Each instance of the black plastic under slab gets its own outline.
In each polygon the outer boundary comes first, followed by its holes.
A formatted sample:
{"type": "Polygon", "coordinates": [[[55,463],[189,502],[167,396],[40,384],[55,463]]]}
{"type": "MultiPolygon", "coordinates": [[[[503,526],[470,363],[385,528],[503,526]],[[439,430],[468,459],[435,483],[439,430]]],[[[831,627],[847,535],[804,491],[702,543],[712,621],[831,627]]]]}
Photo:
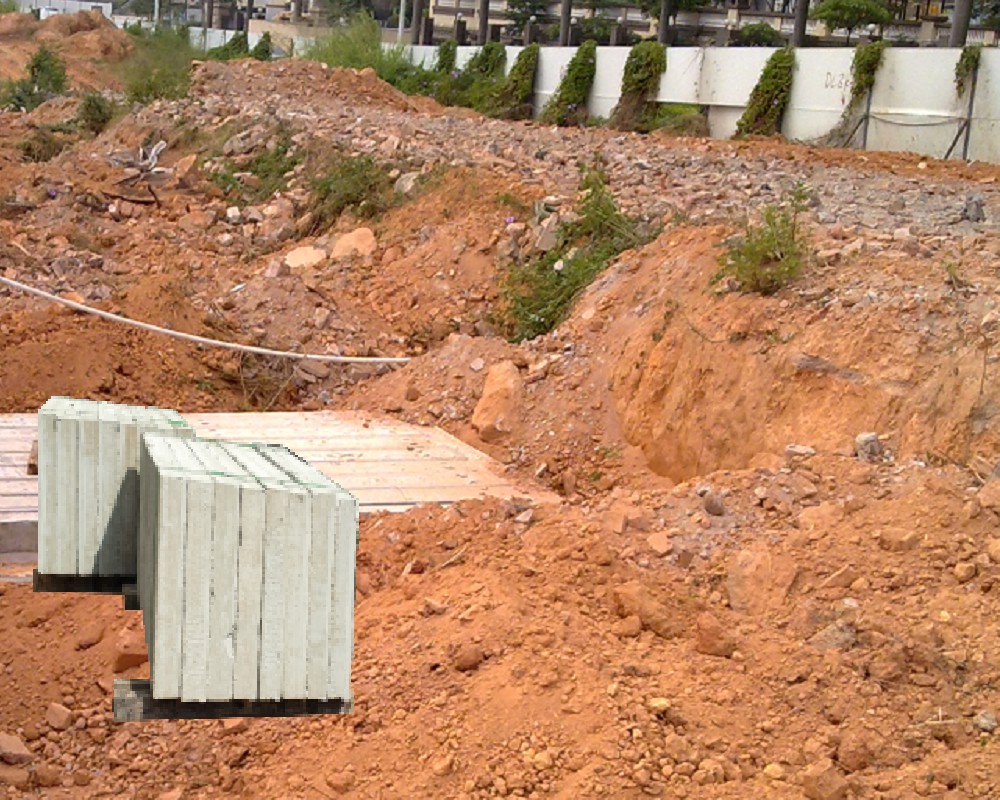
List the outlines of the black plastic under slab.
{"type": "Polygon", "coordinates": [[[78,593],[107,594],[123,594],[123,588],[127,585],[135,585],[137,576],[87,576],[42,574],[36,569],[33,573],[33,592],[78,593]]]}
{"type": "Polygon", "coordinates": [[[115,722],[123,722],[162,719],[208,719],[250,717],[285,717],[315,715],[346,714],[353,712],[353,699],[339,700],[230,701],[220,702],[189,702],[153,698],[150,680],[136,679],[114,680],[113,710],[115,722]]]}

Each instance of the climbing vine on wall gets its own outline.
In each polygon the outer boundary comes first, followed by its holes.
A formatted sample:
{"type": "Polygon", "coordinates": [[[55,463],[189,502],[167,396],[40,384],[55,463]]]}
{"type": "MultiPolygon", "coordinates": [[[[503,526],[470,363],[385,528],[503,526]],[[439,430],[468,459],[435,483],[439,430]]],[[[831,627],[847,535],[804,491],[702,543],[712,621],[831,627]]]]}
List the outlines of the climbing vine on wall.
{"type": "Polygon", "coordinates": [[[751,94],[747,108],[737,124],[736,136],[757,135],[773,135],[780,130],[781,121],[789,100],[792,86],[794,63],[794,52],[790,46],[777,51],[771,56],[751,94]]]}
{"type": "Polygon", "coordinates": [[[519,54],[505,82],[498,91],[491,110],[491,116],[512,120],[530,119],[533,113],[533,99],[535,78],[539,57],[539,44],[531,44],[524,48],[519,54]]]}
{"type": "Polygon", "coordinates": [[[647,130],[656,116],[657,104],[649,98],[657,91],[661,77],[666,69],[666,48],[656,41],[647,40],[638,43],[632,47],[624,69],[620,100],[611,114],[610,126],[617,129],[630,131],[647,130]]]}
{"type": "Polygon", "coordinates": [[[964,47],[955,68],[955,79],[956,89],[959,96],[963,95],[966,88],[966,79],[978,70],[980,63],[982,45],[970,45],[964,47]]]}
{"type": "Polygon", "coordinates": [[[566,126],[583,124],[587,118],[586,104],[596,73],[596,42],[592,40],[582,42],[569,64],[556,92],[542,111],[541,122],[562,126],[566,126]]]}
{"type": "Polygon", "coordinates": [[[883,41],[859,45],[855,50],[852,65],[852,84],[850,105],[851,107],[869,93],[874,86],[876,75],[883,59],[883,55],[888,43],[883,41]]]}

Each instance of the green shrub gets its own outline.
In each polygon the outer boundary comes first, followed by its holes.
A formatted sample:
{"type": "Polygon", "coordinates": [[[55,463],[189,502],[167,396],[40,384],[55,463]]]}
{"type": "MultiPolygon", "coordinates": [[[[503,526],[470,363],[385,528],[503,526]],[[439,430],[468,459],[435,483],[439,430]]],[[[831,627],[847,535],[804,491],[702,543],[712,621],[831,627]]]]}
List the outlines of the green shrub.
{"type": "Polygon", "coordinates": [[[709,136],[708,119],[702,108],[696,105],[684,104],[661,103],[651,118],[651,130],[658,130],[679,136],[690,136],[705,137],[709,136]]]}
{"type": "Polygon", "coordinates": [[[586,121],[587,115],[586,105],[596,72],[596,43],[590,40],[582,43],[572,58],[556,92],[542,111],[541,120],[546,124],[563,126],[580,125],[586,121]]]}
{"type": "Polygon", "coordinates": [[[230,40],[223,45],[208,50],[204,57],[209,60],[226,61],[248,57],[250,54],[246,32],[239,31],[230,40]]]}
{"type": "Polygon", "coordinates": [[[735,278],[743,291],[756,292],[767,295],[775,293],[799,276],[808,253],[808,244],[799,222],[799,215],[805,210],[807,197],[805,187],[798,185],[785,205],[768,205],[763,209],[761,222],[755,225],[748,224],[744,235],[729,243],[720,260],[721,270],[718,277],[729,276],[735,278]]]}
{"type": "Polygon", "coordinates": [[[33,162],[45,162],[50,160],[60,153],[65,147],[65,142],[53,135],[51,131],[43,129],[36,129],[29,138],[19,143],[18,147],[24,157],[33,162]]]}
{"type": "Polygon", "coordinates": [[[540,51],[539,44],[531,44],[520,52],[506,80],[497,93],[490,110],[491,116],[512,120],[530,119],[533,114],[533,105],[534,85],[540,51]]]}
{"type": "Polygon", "coordinates": [[[648,132],[655,125],[656,105],[650,98],[658,90],[660,79],[666,68],[666,48],[659,42],[649,40],[640,42],[632,47],[624,69],[620,99],[612,113],[609,125],[619,130],[648,132]]]}
{"type": "Polygon", "coordinates": [[[877,0],[824,0],[810,12],[810,18],[818,19],[824,22],[831,32],[842,28],[848,32],[846,42],[849,46],[852,32],[860,26],[869,24],[888,25],[892,20],[892,14],[887,7],[877,0]]]}
{"type": "Polygon", "coordinates": [[[231,162],[226,163],[221,171],[212,175],[212,181],[224,191],[230,200],[240,205],[262,201],[285,189],[287,185],[287,176],[302,160],[301,154],[294,151],[294,147],[289,131],[282,127],[277,132],[277,142],[274,146],[254,156],[247,164],[238,168],[231,162]],[[254,175],[256,179],[252,185],[245,185],[236,177],[235,172],[245,172],[254,175]]]}
{"type": "Polygon", "coordinates": [[[392,201],[393,183],[386,170],[368,155],[352,156],[338,152],[327,165],[323,175],[313,182],[313,198],[310,209],[313,216],[312,233],[328,229],[348,208],[360,218],[370,218],[376,216],[388,208],[392,201]]]}
{"type": "Polygon", "coordinates": [[[114,105],[99,93],[91,92],[84,96],[77,113],[76,120],[81,127],[96,135],[101,133],[112,119],[114,112],[114,105]]]}
{"type": "Polygon", "coordinates": [[[457,54],[457,41],[453,40],[446,40],[439,45],[437,49],[436,60],[434,70],[440,74],[448,75],[455,70],[457,54]]]}
{"type": "Polygon", "coordinates": [[[736,46],[753,47],[783,47],[786,43],[781,34],[765,21],[741,27],[737,32],[734,43],[736,46]]]}
{"type": "Polygon", "coordinates": [[[142,32],[136,35],[133,51],[123,63],[122,70],[127,100],[131,103],[148,103],[158,99],[178,99],[187,95],[190,83],[191,62],[199,55],[198,51],[190,44],[188,28],[159,28],[151,32],[142,32]]]}
{"type": "Polygon", "coordinates": [[[606,184],[606,178],[599,166],[585,167],[581,187],[583,197],[576,220],[559,227],[557,248],[525,263],[513,266],[501,280],[503,310],[498,321],[512,341],[518,342],[534,338],[550,331],[563,320],[577,297],[607,266],[610,260],[625,250],[639,246],[647,240],[639,233],[637,223],[621,213],[606,184]]]}
{"type": "Polygon", "coordinates": [[[51,98],[62,94],[68,89],[68,81],[64,63],[60,57],[43,44],[32,56],[27,66],[27,77],[16,81],[11,81],[6,84],[0,98],[0,107],[9,107],[26,111],[32,110],[51,98]]]}
{"type": "Polygon", "coordinates": [[[15,13],[19,12],[19,6],[15,0],[0,0],[0,14],[15,13]]]}
{"type": "Polygon", "coordinates": [[[397,86],[421,72],[407,58],[403,45],[383,49],[381,38],[381,30],[376,20],[367,13],[358,13],[349,19],[347,24],[335,27],[329,37],[314,42],[305,51],[306,58],[323,62],[329,66],[356,69],[372,68],[381,79],[397,86]]]}
{"type": "Polygon", "coordinates": [[[271,61],[273,54],[273,44],[269,32],[265,32],[257,43],[250,52],[252,58],[259,61],[271,61]]]}
{"type": "Polygon", "coordinates": [[[789,46],[775,52],[769,59],[760,77],[751,94],[747,108],[737,124],[736,136],[757,135],[772,135],[779,132],[783,115],[788,103],[791,91],[794,65],[794,51],[789,46]]]}

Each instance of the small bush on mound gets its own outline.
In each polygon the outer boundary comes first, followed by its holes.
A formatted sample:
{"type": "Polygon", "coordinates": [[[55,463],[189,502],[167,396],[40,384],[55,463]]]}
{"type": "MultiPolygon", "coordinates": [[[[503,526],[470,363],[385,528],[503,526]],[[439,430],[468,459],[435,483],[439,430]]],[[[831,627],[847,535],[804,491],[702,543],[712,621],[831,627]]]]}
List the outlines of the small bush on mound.
{"type": "Polygon", "coordinates": [[[701,107],[695,105],[664,103],[658,104],[658,108],[651,122],[651,129],[678,136],[705,137],[709,136],[709,129],[707,116],[701,107]]]}
{"type": "Polygon", "coordinates": [[[343,212],[349,209],[360,218],[370,218],[378,215],[388,208],[392,201],[393,184],[387,172],[372,157],[365,155],[354,157],[338,152],[326,166],[324,174],[313,182],[313,199],[310,210],[313,215],[312,233],[316,233],[332,226],[343,212]]]}
{"type": "Polygon", "coordinates": [[[135,44],[132,54],[123,62],[122,69],[127,100],[131,103],[148,103],[158,99],[178,99],[187,95],[190,83],[191,64],[199,52],[190,44],[188,28],[159,28],[151,32],[140,31],[134,34],[135,44]]]}
{"type": "Polygon", "coordinates": [[[25,158],[33,162],[45,162],[50,160],[60,153],[65,148],[65,142],[53,135],[51,131],[43,129],[37,129],[32,133],[31,137],[19,143],[18,147],[25,158]]]}
{"type": "Polygon", "coordinates": [[[647,132],[655,127],[656,122],[657,104],[650,99],[658,89],[661,77],[666,68],[666,48],[657,41],[642,41],[632,47],[624,69],[620,99],[612,113],[609,126],[619,130],[647,132]]]}
{"type": "Polygon", "coordinates": [[[305,58],[323,62],[332,68],[373,69],[379,78],[399,88],[404,82],[413,80],[413,75],[428,71],[416,67],[408,60],[403,46],[383,48],[381,38],[381,30],[377,21],[367,13],[362,12],[351,17],[347,24],[335,27],[329,37],[315,42],[305,50],[305,58]]]}
{"type": "Polygon", "coordinates": [[[15,0],[0,0],[0,14],[15,13],[19,12],[19,6],[15,0]]]}
{"type": "Polygon", "coordinates": [[[789,46],[775,52],[769,59],[760,77],[751,94],[747,108],[737,124],[736,137],[750,135],[772,136],[779,131],[783,115],[788,103],[791,91],[794,65],[794,51],[789,46]]]}
{"type": "Polygon", "coordinates": [[[647,240],[639,232],[637,223],[621,213],[606,184],[606,177],[598,164],[584,168],[581,184],[583,199],[579,206],[577,220],[559,227],[557,248],[526,263],[513,266],[502,280],[503,313],[498,321],[512,341],[519,342],[547,333],[562,322],[577,297],[606,267],[622,251],[642,245],[647,240]]]}
{"type": "Polygon", "coordinates": [[[84,129],[96,135],[101,133],[108,125],[114,114],[114,105],[99,93],[91,92],[84,96],[76,116],[77,123],[84,129]]]}
{"type": "Polygon", "coordinates": [[[535,77],[539,58],[539,44],[531,44],[520,52],[510,73],[493,100],[490,115],[494,117],[512,120],[523,120],[532,118],[534,108],[533,101],[535,77]]]}
{"type": "Polygon", "coordinates": [[[590,40],[582,43],[572,58],[555,94],[546,105],[541,114],[541,121],[548,125],[569,126],[585,124],[587,117],[586,103],[596,74],[596,42],[590,40]]]}
{"type": "Polygon", "coordinates": [[[28,77],[15,81],[8,81],[0,95],[0,106],[26,111],[31,111],[53,97],[63,94],[68,89],[68,81],[64,61],[55,53],[43,44],[33,55],[27,66],[28,77]]]}
{"type": "Polygon", "coordinates": [[[257,43],[250,52],[252,58],[259,61],[271,61],[273,54],[273,44],[269,32],[265,32],[257,43]]]}
{"type": "Polygon", "coordinates": [[[748,225],[744,235],[729,243],[725,253],[719,258],[722,269],[717,277],[732,276],[739,284],[741,290],[769,295],[775,293],[799,276],[808,253],[808,246],[804,233],[799,224],[799,217],[806,207],[807,194],[805,188],[800,185],[795,188],[785,206],[769,205],[762,210],[762,219],[757,225],[748,225]]]}

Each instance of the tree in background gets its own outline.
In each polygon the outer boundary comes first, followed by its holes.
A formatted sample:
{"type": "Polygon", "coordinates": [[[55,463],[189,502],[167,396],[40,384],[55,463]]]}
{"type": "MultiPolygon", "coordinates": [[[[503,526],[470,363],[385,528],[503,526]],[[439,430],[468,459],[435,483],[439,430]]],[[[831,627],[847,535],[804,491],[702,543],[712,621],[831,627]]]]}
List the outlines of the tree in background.
{"type": "Polygon", "coordinates": [[[545,16],[548,4],[543,0],[508,0],[508,15],[517,30],[523,30],[532,16],[536,16],[536,20],[540,20],[545,16]]]}
{"type": "Polygon", "coordinates": [[[988,29],[995,31],[1000,31],[1000,0],[976,0],[973,6],[973,17],[978,20],[978,24],[988,29]]]}
{"type": "Polygon", "coordinates": [[[841,29],[847,30],[847,44],[849,45],[852,32],[862,26],[870,24],[885,25],[892,21],[892,15],[884,5],[876,0],[823,0],[812,12],[811,17],[823,21],[831,31],[841,29]]]}
{"type": "Polygon", "coordinates": [[[783,47],[785,42],[781,34],[765,21],[741,27],[738,31],[734,42],[735,46],[754,47],[783,47]]]}

